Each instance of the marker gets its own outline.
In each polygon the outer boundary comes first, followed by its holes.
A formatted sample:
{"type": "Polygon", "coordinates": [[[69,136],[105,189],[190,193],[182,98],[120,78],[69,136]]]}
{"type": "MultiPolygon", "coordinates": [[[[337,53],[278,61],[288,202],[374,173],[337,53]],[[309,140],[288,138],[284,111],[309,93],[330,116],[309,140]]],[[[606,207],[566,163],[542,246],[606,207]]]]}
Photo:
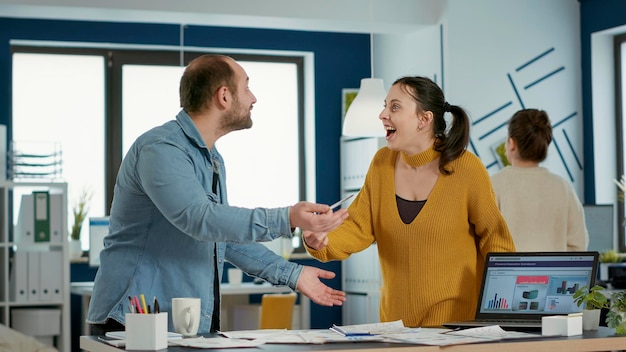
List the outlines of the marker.
{"type": "Polygon", "coordinates": [[[140,294],[141,301],[142,305],[143,314],[147,314],[148,313],[146,303],[144,294],[140,294]]]}
{"type": "Polygon", "coordinates": [[[141,306],[141,305],[137,296],[135,296],[137,295],[133,296],[134,303],[135,305],[136,313],[140,314],[144,314],[143,313],[141,306]]]}

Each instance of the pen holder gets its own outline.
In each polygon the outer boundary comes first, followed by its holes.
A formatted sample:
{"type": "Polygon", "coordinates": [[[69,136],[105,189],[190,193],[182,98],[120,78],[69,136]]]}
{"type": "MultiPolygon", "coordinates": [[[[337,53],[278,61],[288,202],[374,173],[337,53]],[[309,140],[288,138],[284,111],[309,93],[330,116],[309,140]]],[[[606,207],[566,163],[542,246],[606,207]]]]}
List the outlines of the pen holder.
{"type": "Polygon", "coordinates": [[[168,344],[167,338],[168,318],[167,312],[155,314],[142,314],[130,313],[126,314],[126,322],[125,326],[126,334],[126,350],[149,350],[153,351],[167,348],[168,344]]]}

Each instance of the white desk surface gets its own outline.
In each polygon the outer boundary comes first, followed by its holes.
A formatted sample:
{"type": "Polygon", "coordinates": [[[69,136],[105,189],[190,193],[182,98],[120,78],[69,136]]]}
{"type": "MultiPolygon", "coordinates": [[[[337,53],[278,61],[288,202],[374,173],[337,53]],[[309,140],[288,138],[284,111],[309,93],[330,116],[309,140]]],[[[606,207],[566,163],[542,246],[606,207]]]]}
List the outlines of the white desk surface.
{"type": "MultiPolygon", "coordinates": [[[[596,331],[584,331],[582,335],[567,337],[556,337],[532,339],[507,340],[495,342],[480,343],[446,346],[410,345],[378,342],[339,343],[317,345],[301,344],[265,344],[252,349],[244,349],[264,352],[289,352],[331,350],[345,352],[455,352],[525,352],[534,351],[538,352],[569,351],[622,351],[626,345],[626,336],[613,334],[615,330],[603,327],[596,331]]],[[[80,347],[86,351],[95,352],[119,352],[124,350],[106,344],[97,340],[96,336],[80,336],[80,347]]],[[[202,351],[189,347],[171,347],[161,351],[182,352],[202,351]]],[[[208,350],[209,351],[230,351],[226,349],[208,350]]],[[[231,349],[238,351],[243,349],[231,349]]]]}

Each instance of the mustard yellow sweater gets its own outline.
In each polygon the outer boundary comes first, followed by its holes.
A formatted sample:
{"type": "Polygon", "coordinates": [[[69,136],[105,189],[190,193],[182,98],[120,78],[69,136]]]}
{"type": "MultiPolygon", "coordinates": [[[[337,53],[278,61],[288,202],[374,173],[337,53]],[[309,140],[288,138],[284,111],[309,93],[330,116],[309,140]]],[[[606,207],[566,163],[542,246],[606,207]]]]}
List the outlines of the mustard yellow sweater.
{"type": "MultiPolygon", "coordinates": [[[[398,153],[385,147],[378,151],[372,161],[363,187],[349,208],[350,217],[337,228],[328,234],[329,244],[319,252],[307,247],[309,254],[322,261],[346,259],[350,254],[364,250],[373,243],[377,243],[383,283],[381,289],[380,318],[383,323],[402,319],[406,327],[439,326],[446,322],[474,318],[485,255],[491,251],[516,251],[506,224],[497,206],[487,171],[479,159],[469,152],[465,152],[462,156],[448,165],[454,172],[450,176],[440,175],[422,210],[411,224],[404,224],[400,218],[396,204],[394,178],[394,166],[398,153]]],[[[439,154],[432,149],[422,154],[439,154]]]]}

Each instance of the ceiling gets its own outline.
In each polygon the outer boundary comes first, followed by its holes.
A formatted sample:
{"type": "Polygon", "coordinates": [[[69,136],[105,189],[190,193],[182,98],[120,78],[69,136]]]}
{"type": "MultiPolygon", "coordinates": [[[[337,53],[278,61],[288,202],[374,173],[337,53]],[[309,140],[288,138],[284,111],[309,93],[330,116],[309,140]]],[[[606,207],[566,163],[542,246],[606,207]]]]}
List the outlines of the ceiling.
{"type": "Polygon", "coordinates": [[[72,0],[0,0],[0,17],[111,21],[122,22],[174,23],[178,24],[301,30],[364,33],[410,33],[438,23],[446,1],[437,0],[248,0],[72,0]]]}

